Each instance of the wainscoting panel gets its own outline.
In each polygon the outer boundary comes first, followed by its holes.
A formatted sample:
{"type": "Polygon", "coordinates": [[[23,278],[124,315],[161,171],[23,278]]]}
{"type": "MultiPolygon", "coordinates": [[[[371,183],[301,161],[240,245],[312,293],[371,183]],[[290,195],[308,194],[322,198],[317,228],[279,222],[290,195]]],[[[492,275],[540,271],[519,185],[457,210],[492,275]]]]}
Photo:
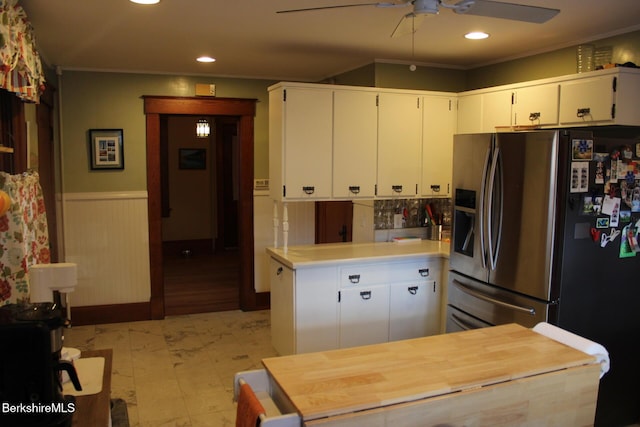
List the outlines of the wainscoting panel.
{"type": "MultiPolygon", "coordinates": [[[[273,201],[268,195],[268,191],[254,191],[254,284],[256,292],[269,292],[270,288],[268,267],[269,258],[264,249],[274,246],[273,213],[273,201]]],[[[289,220],[289,246],[313,244],[315,240],[315,202],[289,202],[288,206],[289,220]]],[[[282,226],[282,203],[278,202],[278,219],[279,223],[278,236],[278,247],[283,247],[282,226]]]]}
{"type": "Polygon", "coordinates": [[[78,263],[78,286],[70,296],[72,307],[148,302],[150,298],[150,280],[147,195],[146,191],[123,192],[69,193],[63,195],[63,208],[65,261],[78,263]]]}

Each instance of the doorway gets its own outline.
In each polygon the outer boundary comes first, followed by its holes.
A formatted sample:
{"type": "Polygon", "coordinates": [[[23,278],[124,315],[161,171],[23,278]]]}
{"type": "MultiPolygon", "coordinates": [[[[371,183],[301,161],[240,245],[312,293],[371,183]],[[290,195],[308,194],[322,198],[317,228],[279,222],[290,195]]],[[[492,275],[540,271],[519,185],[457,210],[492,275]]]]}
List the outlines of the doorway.
{"type": "Polygon", "coordinates": [[[150,315],[151,319],[162,319],[165,315],[162,241],[161,146],[167,115],[193,115],[238,117],[238,216],[239,285],[238,289],[240,309],[249,310],[269,308],[269,293],[256,293],[253,283],[253,147],[254,133],[253,122],[255,114],[256,99],[204,98],[143,96],[146,120],[147,173],[151,288],[150,315]]]}
{"type": "Polygon", "coordinates": [[[163,217],[162,221],[164,294],[165,298],[165,315],[179,315],[209,312],[235,310],[239,308],[239,294],[238,209],[238,117],[214,116],[167,115],[166,135],[161,135],[162,146],[161,150],[163,217]],[[206,124],[210,130],[207,134],[196,135],[196,124],[206,124]]]}
{"type": "Polygon", "coordinates": [[[353,201],[324,201],[315,203],[315,243],[325,243],[348,242],[352,242],[353,205],[353,201]]]}

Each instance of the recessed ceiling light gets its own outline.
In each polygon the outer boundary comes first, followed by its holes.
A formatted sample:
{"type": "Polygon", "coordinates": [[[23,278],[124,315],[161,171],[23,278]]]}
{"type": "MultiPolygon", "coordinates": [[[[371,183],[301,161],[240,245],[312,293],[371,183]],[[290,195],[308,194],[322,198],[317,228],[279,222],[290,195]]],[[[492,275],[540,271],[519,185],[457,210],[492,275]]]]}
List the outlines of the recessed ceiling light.
{"type": "Polygon", "coordinates": [[[485,39],[489,37],[489,34],[488,34],[484,32],[470,32],[464,35],[464,37],[467,39],[476,40],[485,39]]]}
{"type": "Polygon", "coordinates": [[[130,0],[131,2],[139,4],[143,4],[148,5],[155,4],[159,3],[160,0],[130,0]]]}
{"type": "Polygon", "coordinates": [[[216,59],[211,57],[205,56],[200,56],[202,57],[198,57],[197,60],[199,62],[207,63],[211,63],[216,61],[216,59]]]}

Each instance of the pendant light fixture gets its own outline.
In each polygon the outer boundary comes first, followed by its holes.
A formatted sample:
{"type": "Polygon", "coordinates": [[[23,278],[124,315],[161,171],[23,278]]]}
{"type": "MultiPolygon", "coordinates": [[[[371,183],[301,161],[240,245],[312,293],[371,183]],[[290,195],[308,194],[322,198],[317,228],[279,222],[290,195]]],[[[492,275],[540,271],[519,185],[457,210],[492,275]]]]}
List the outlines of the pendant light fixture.
{"type": "Polygon", "coordinates": [[[197,121],[196,126],[196,136],[199,138],[205,138],[209,137],[210,133],[210,125],[207,119],[203,118],[202,118],[197,121]]]}

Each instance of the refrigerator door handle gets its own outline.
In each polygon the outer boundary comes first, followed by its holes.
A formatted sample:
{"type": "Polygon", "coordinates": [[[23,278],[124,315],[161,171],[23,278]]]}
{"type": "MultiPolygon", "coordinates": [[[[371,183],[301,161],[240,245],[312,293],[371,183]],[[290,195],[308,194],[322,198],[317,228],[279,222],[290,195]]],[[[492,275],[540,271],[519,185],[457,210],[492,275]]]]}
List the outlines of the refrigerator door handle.
{"type": "Polygon", "coordinates": [[[490,213],[487,220],[489,229],[488,234],[491,269],[495,271],[500,250],[503,221],[504,191],[502,154],[497,146],[496,148],[494,160],[491,171],[491,176],[490,189],[491,189],[489,205],[490,213]],[[497,227],[496,241],[493,240],[492,226],[494,218],[497,218],[497,227]],[[498,197],[498,209],[497,216],[493,209],[493,198],[498,197]],[[496,180],[498,185],[496,190],[496,180]]]}
{"type": "Polygon", "coordinates": [[[475,327],[475,326],[467,322],[466,322],[454,314],[450,314],[450,318],[452,322],[463,330],[479,329],[478,328],[480,327],[475,327]]]}
{"type": "Polygon", "coordinates": [[[494,216],[493,211],[493,202],[496,171],[499,155],[499,148],[495,147],[494,155],[491,164],[490,174],[489,175],[488,192],[486,204],[487,205],[486,210],[487,211],[485,224],[487,233],[487,248],[489,255],[490,268],[495,271],[495,263],[493,249],[492,233],[493,233],[492,224],[494,216]]]}
{"type": "Polygon", "coordinates": [[[489,167],[491,155],[491,146],[488,147],[486,152],[481,183],[481,190],[479,200],[478,214],[480,234],[479,233],[482,265],[483,269],[487,267],[486,256],[485,233],[485,202],[487,183],[487,175],[489,171],[489,167]]]}
{"type": "Polygon", "coordinates": [[[470,288],[466,286],[460,282],[454,279],[451,283],[456,286],[463,292],[474,297],[493,304],[516,311],[523,312],[535,317],[536,312],[535,308],[528,306],[522,306],[502,301],[477,291],[470,288]]]}

